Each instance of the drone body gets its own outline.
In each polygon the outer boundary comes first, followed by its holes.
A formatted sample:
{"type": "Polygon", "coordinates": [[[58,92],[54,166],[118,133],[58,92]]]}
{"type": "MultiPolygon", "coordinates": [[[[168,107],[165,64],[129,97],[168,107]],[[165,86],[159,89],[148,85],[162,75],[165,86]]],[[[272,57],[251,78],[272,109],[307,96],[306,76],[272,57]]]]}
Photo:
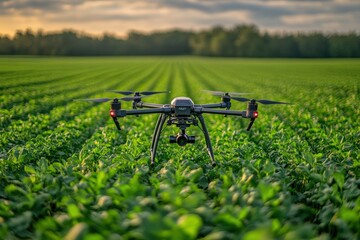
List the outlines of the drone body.
{"type": "Polygon", "coordinates": [[[249,118],[250,122],[247,129],[249,131],[258,115],[257,108],[257,102],[264,104],[289,104],[282,102],[278,102],[267,100],[257,100],[230,96],[230,94],[235,95],[239,93],[228,93],[209,91],[211,94],[221,96],[222,102],[211,104],[195,104],[189,97],[177,97],[172,100],[170,104],[158,104],[142,102],[142,97],[154,94],[163,93],[167,92],[154,92],[146,91],[142,92],[122,91],[113,91],[125,95],[135,94],[133,97],[116,98],[82,99],[86,101],[103,102],[112,100],[111,105],[110,115],[113,119],[118,130],[121,130],[118,119],[128,115],[159,114],[155,128],[150,149],[151,155],[151,165],[154,165],[157,147],[164,126],[176,125],[179,129],[179,133],[175,136],[170,136],[170,143],[176,143],[180,146],[184,146],[189,143],[195,143],[195,136],[187,136],[186,129],[191,126],[198,126],[204,134],[207,148],[211,161],[212,165],[216,165],[208,131],[204,119],[203,114],[220,114],[225,116],[229,115],[240,116],[244,118],[249,118]],[[233,110],[229,110],[231,106],[231,99],[242,102],[247,101],[247,109],[242,111],[233,110]],[[133,101],[133,109],[128,110],[122,109],[120,101],[133,101]],[[217,108],[224,108],[222,109],[215,109],[217,108]]]}

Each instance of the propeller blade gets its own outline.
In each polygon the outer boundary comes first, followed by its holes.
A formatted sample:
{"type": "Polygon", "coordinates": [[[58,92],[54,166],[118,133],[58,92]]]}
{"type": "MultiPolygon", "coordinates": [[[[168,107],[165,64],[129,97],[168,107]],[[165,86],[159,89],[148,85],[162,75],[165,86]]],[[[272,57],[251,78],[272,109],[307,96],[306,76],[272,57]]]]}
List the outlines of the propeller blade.
{"type": "Polygon", "coordinates": [[[215,96],[221,96],[225,94],[224,92],[218,91],[204,90],[203,91],[215,96]]]}
{"type": "Polygon", "coordinates": [[[229,92],[230,95],[233,95],[237,96],[249,94],[250,93],[245,93],[233,92],[229,92]]]}
{"type": "Polygon", "coordinates": [[[133,94],[138,93],[141,95],[145,95],[147,96],[156,94],[165,93],[170,93],[170,91],[144,91],[140,92],[130,91],[123,91],[113,90],[109,90],[109,91],[125,95],[129,95],[133,94]]]}
{"type": "Polygon", "coordinates": [[[115,99],[113,98],[96,98],[92,99],[77,99],[74,101],[85,101],[94,102],[98,102],[100,103],[109,101],[115,99]]]}
{"type": "Polygon", "coordinates": [[[142,95],[147,95],[145,96],[151,95],[165,93],[170,93],[170,91],[144,91],[142,92],[138,92],[142,95]]]}
{"type": "Polygon", "coordinates": [[[118,100],[127,101],[132,101],[137,100],[143,98],[143,96],[137,96],[135,97],[127,97],[121,98],[118,100]]]}
{"type": "MultiPolygon", "coordinates": [[[[281,102],[269,100],[255,100],[255,101],[266,105],[267,104],[289,104],[291,103],[281,102]]],[[[237,101],[244,102],[249,101],[252,99],[245,98],[235,97],[231,97],[231,99],[233,99],[237,101]]]]}
{"type": "Polygon", "coordinates": [[[282,102],[267,100],[255,100],[258,102],[264,104],[289,104],[291,103],[282,102]]]}
{"type": "Polygon", "coordinates": [[[212,95],[217,96],[224,96],[227,92],[230,95],[240,95],[249,94],[247,93],[231,92],[214,91],[211,90],[202,90],[212,95]]]}
{"type": "Polygon", "coordinates": [[[122,91],[114,90],[110,90],[108,91],[113,92],[125,95],[130,95],[134,93],[133,91],[122,91]]]}
{"type": "Polygon", "coordinates": [[[233,99],[237,101],[244,102],[249,101],[252,99],[245,98],[235,97],[231,97],[231,99],[233,99]]]}

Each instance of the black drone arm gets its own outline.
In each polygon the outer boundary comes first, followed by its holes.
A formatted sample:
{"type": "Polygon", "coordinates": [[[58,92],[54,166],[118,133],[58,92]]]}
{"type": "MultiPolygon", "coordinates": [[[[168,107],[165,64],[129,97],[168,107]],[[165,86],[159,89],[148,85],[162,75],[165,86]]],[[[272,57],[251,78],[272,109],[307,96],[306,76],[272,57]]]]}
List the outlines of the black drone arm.
{"type": "Polygon", "coordinates": [[[137,115],[146,114],[165,113],[171,113],[171,108],[167,107],[162,107],[164,108],[143,109],[125,110],[116,110],[112,109],[109,114],[113,117],[124,117],[128,115],[137,115]]]}
{"type": "Polygon", "coordinates": [[[224,108],[228,107],[228,104],[224,102],[220,103],[210,104],[204,104],[198,105],[199,107],[208,108],[224,108]]]}
{"type": "Polygon", "coordinates": [[[126,111],[126,115],[135,115],[146,114],[163,113],[169,113],[171,112],[171,108],[154,108],[150,109],[144,109],[128,110],[124,110],[126,111]]]}
{"type": "Polygon", "coordinates": [[[230,115],[246,117],[246,111],[227,110],[212,109],[210,108],[199,107],[200,108],[195,108],[194,111],[196,113],[208,113],[213,114],[230,115]]]}
{"type": "Polygon", "coordinates": [[[244,118],[251,118],[249,124],[247,128],[247,131],[249,131],[258,115],[259,114],[255,111],[247,111],[225,110],[212,109],[197,107],[199,108],[194,108],[194,112],[199,114],[206,113],[214,114],[229,115],[240,116],[244,118]]]}
{"type": "Polygon", "coordinates": [[[138,102],[137,104],[136,102],[136,107],[141,108],[161,108],[165,105],[163,104],[158,104],[150,103],[138,102]]]}

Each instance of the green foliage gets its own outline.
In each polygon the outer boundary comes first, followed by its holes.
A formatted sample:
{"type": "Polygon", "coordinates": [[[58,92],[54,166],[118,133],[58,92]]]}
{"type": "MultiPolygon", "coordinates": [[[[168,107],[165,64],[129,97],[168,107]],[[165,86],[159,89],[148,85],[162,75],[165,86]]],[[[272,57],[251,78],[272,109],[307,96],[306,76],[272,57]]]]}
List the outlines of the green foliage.
{"type": "MultiPolygon", "coordinates": [[[[360,64],[358,60],[257,60],[174,57],[160,58],[14,58],[0,58],[0,125],[0,239],[13,239],[212,239],[359,239],[360,208],[359,111],[360,64]],[[218,165],[211,168],[201,130],[191,127],[188,134],[197,136],[196,143],[183,148],[168,143],[168,136],[178,133],[176,128],[167,127],[160,142],[155,170],[149,168],[149,147],[157,115],[121,118],[122,131],[118,132],[109,116],[109,105],[72,101],[77,98],[116,97],[109,89],[170,90],[172,94],[149,97],[148,102],[168,103],[175,96],[189,96],[197,103],[216,102],[221,100],[203,93],[201,89],[248,92],[256,99],[271,99],[295,103],[289,106],[271,106],[259,105],[259,116],[250,132],[245,131],[247,120],[234,117],[205,115],[218,165]]],[[[244,103],[232,102],[232,109],[245,109],[244,103]]],[[[214,51],[221,48],[213,42],[211,46],[214,51]]],[[[131,103],[123,103],[123,107],[131,108],[131,103]]],[[[237,44],[244,44],[240,38],[237,44]]]]}

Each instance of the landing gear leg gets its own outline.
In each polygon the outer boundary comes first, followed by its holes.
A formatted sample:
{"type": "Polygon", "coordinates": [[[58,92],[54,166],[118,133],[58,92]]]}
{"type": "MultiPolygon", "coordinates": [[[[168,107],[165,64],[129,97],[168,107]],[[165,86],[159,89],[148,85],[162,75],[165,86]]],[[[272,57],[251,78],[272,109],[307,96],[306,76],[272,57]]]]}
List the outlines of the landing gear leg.
{"type": "Polygon", "coordinates": [[[205,139],[206,140],[207,150],[211,159],[212,166],[216,166],[216,162],[215,161],[213,152],[211,144],[209,135],[204,119],[202,115],[201,114],[197,116],[201,124],[205,139]]]}
{"type": "Polygon", "coordinates": [[[156,150],[157,150],[158,143],[162,129],[166,119],[166,115],[161,113],[157,121],[155,128],[154,134],[152,140],[152,142],[150,150],[151,154],[151,166],[154,166],[154,162],[156,154],[156,150]]]}

